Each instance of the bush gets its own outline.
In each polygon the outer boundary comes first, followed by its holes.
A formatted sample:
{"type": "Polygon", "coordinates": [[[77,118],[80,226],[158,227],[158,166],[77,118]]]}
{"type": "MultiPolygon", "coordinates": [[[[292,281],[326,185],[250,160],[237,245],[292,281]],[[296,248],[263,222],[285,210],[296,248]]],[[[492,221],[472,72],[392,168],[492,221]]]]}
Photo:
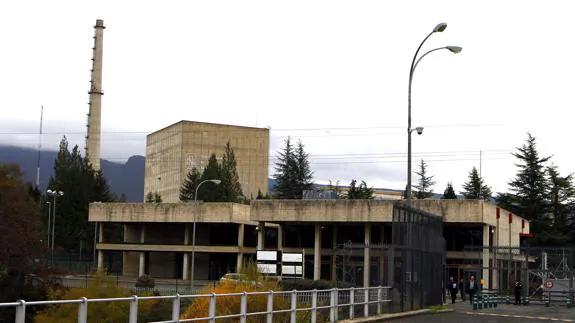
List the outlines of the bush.
{"type": "MultiPolygon", "coordinates": [[[[85,297],[89,299],[100,298],[105,298],[128,297],[132,295],[131,291],[117,286],[115,280],[111,277],[103,273],[96,273],[94,280],[89,282],[87,288],[56,289],[49,292],[49,298],[52,300],[69,300],[78,299],[85,297]]],[[[89,322],[123,323],[126,322],[129,316],[129,301],[115,301],[113,302],[103,302],[89,303],[88,308],[88,316],[89,322]]],[[[57,304],[48,306],[46,309],[38,313],[35,319],[35,323],[60,323],[75,322],[77,319],[78,304],[57,304]]],[[[158,300],[148,300],[138,303],[138,321],[148,321],[151,317],[155,318],[161,316],[165,319],[169,318],[171,307],[166,305],[168,303],[158,300]]],[[[137,296],[151,296],[150,293],[142,293],[137,296]]]]}
{"type": "MultiPolygon", "coordinates": [[[[250,263],[239,272],[243,278],[240,282],[230,281],[222,281],[214,288],[207,287],[203,290],[202,294],[226,294],[248,292],[267,292],[280,289],[276,281],[271,281],[263,280],[261,276],[257,272],[256,264],[250,263]]],[[[218,296],[216,302],[216,316],[240,314],[241,296],[218,296]]],[[[182,319],[189,319],[209,316],[209,309],[210,297],[200,297],[195,299],[182,315],[182,319]]],[[[250,313],[267,311],[267,305],[268,294],[248,295],[247,312],[250,313]]],[[[274,310],[286,309],[290,308],[291,300],[289,294],[275,294],[273,300],[274,310]]],[[[290,313],[274,313],[273,321],[281,323],[290,321],[290,313]]],[[[297,313],[297,322],[310,322],[310,311],[302,311],[297,313]]],[[[247,322],[252,323],[266,322],[266,314],[254,316],[248,316],[247,322]]],[[[240,318],[217,319],[218,322],[227,323],[238,322],[240,318]]],[[[309,304],[298,304],[298,307],[309,307],[309,304]]],[[[324,321],[318,314],[318,322],[324,321]]]]}
{"type": "Polygon", "coordinates": [[[140,288],[154,288],[155,286],[155,281],[152,276],[148,275],[149,274],[145,274],[137,278],[135,285],[135,287],[140,288]]]}
{"type": "Polygon", "coordinates": [[[335,281],[319,280],[301,279],[297,279],[283,278],[279,283],[280,288],[287,291],[292,290],[315,290],[313,289],[321,290],[325,290],[335,288],[350,288],[355,286],[349,283],[335,281]]]}

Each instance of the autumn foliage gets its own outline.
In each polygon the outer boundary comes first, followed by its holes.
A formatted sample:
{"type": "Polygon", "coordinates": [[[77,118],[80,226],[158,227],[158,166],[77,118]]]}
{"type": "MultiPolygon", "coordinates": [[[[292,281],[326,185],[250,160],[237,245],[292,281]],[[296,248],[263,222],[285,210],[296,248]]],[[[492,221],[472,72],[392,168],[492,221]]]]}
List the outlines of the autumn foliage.
{"type": "MultiPolygon", "coordinates": [[[[92,281],[89,282],[87,288],[72,288],[64,290],[54,290],[49,293],[51,300],[76,300],[85,297],[89,299],[94,299],[128,297],[134,295],[133,291],[118,286],[112,277],[102,273],[97,273],[92,281]]],[[[123,323],[128,321],[129,313],[130,301],[111,301],[107,302],[88,302],[88,322],[101,323],[99,322],[114,323],[123,323]]],[[[38,313],[35,318],[35,323],[61,323],[76,322],[78,313],[78,304],[57,304],[49,306],[43,311],[38,313]]],[[[169,319],[169,314],[171,310],[171,302],[166,302],[162,300],[145,300],[138,302],[138,322],[146,322],[152,320],[164,320],[169,319]]],[[[152,296],[151,293],[139,293],[139,296],[152,296]]]]}
{"type": "MultiPolygon", "coordinates": [[[[182,315],[182,319],[202,318],[209,317],[209,313],[210,295],[213,293],[217,295],[228,294],[239,294],[245,292],[262,292],[262,294],[247,296],[247,313],[267,312],[267,306],[270,290],[281,291],[276,281],[263,280],[257,273],[255,265],[251,264],[242,270],[242,274],[243,278],[239,281],[222,281],[214,288],[205,288],[202,293],[207,296],[196,298],[182,315]]],[[[233,296],[216,296],[216,315],[219,316],[240,314],[241,296],[235,295],[233,296]]],[[[280,294],[276,293],[273,298],[273,310],[286,310],[291,308],[291,293],[280,294]]],[[[290,322],[290,312],[284,313],[274,313],[273,321],[279,323],[290,322]]],[[[266,322],[266,314],[247,316],[247,323],[255,323],[266,322]]],[[[310,311],[299,311],[297,314],[297,322],[310,322],[310,311]]],[[[239,317],[223,319],[217,319],[218,322],[226,323],[239,322],[239,317]]],[[[309,308],[311,304],[300,304],[297,306],[309,308]]],[[[198,322],[208,322],[207,320],[197,321],[198,322]]]]}

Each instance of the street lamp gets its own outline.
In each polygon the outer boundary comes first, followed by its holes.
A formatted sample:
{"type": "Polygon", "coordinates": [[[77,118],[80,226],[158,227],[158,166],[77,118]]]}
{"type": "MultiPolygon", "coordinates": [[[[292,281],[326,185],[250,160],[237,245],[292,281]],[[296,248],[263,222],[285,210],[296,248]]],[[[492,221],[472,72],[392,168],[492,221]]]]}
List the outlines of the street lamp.
{"type": "MultiPolygon", "coordinates": [[[[194,213],[193,220],[193,230],[192,235],[193,233],[192,242],[192,247],[191,276],[190,283],[191,293],[193,293],[194,289],[194,285],[195,263],[195,250],[196,228],[196,214],[198,210],[197,209],[194,213]]],[[[219,185],[221,182],[221,180],[213,179],[209,179],[211,180],[205,180],[199,183],[197,187],[196,188],[194,198],[194,202],[197,203],[198,192],[201,185],[207,182],[210,182],[216,184],[214,185],[219,185]]]]}
{"type": "Polygon", "coordinates": [[[51,202],[47,201],[46,203],[48,206],[48,219],[47,223],[48,225],[47,240],[47,244],[48,248],[50,248],[50,244],[51,226],[51,202]]]}
{"type": "Polygon", "coordinates": [[[56,209],[56,198],[59,196],[63,196],[65,192],[54,190],[47,190],[48,195],[53,197],[53,201],[52,205],[53,209],[52,214],[52,225],[51,250],[51,254],[52,262],[53,264],[54,248],[55,229],[56,209]]]}
{"type": "Polygon", "coordinates": [[[413,58],[410,69],[409,77],[408,100],[408,125],[407,129],[408,133],[408,154],[406,198],[409,207],[411,203],[412,196],[411,191],[411,179],[412,173],[411,169],[412,165],[411,160],[412,154],[411,135],[413,131],[416,131],[419,136],[423,133],[423,127],[412,128],[411,123],[411,102],[412,82],[415,69],[421,60],[430,53],[443,49],[449,50],[451,52],[456,54],[461,52],[462,48],[458,46],[446,46],[433,49],[428,51],[417,59],[419,52],[423,45],[431,35],[437,32],[442,32],[446,29],[447,25],[446,23],[440,23],[425,37],[417,49],[413,58]]]}

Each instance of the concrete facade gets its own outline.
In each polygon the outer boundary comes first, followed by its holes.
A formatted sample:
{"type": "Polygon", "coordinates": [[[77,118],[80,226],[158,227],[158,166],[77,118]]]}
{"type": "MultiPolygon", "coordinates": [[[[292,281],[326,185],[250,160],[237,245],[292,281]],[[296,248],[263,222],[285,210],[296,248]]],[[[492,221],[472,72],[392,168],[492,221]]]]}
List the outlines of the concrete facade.
{"type": "MultiPolygon", "coordinates": [[[[89,221],[99,223],[101,228],[104,223],[125,223],[124,243],[119,244],[107,243],[100,238],[97,245],[100,268],[104,264],[100,260],[104,251],[111,250],[120,251],[124,254],[123,275],[134,276],[147,272],[158,277],[188,279],[190,269],[189,254],[192,250],[190,224],[195,219],[198,226],[196,244],[196,271],[198,279],[209,277],[208,264],[217,262],[227,270],[240,269],[245,257],[254,255],[256,250],[279,249],[286,251],[303,251],[309,264],[306,277],[316,279],[338,279],[337,248],[347,240],[362,246],[360,250],[351,250],[350,255],[363,276],[359,278],[365,285],[381,282],[386,275],[387,259],[381,250],[371,249],[370,244],[389,244],[392,215],[394,201],[376,200],[257,200],[248,205],[228,203],[148,203],[144,204],[116,203],[94,203],[90,205],[89,221]]],[[[485,287],[496,288],[501,280],[491,268],[495,262],[505,266],[515,265],[525,259],[519,255],[501,254],[482,247],[520,246],[520,236],[529,233],[529,223],[518,216],[498,208],[489,202],[468,200],[417,200],[413,202],[416,208],[441,216],[446,228],[463,231],[473,228],[478,234],[480,253],[467,250],[447,250],[447,258],[459,264],[455,268],[474,272],[485,280],[485,287]],[[466,265],[462,261],[480,259],[480,264],[466,265]]]]}
{"type": "Polygon", "coordinates": [[[144,192],[158,192],[165,203],[179,203],[179,190],[191,168],[196,167],[201,172],[207,164],[211,154],[215,153],[220,161],[228,140],[235,154],[237,165],[237,170],[244,195],[248,198],[256,197],[258,191],[267,192],[268,186],[269,140],[269,129],[226,125],[187,121],[181,121],[146,136],[147,137],[146,159],[144,192]]]}

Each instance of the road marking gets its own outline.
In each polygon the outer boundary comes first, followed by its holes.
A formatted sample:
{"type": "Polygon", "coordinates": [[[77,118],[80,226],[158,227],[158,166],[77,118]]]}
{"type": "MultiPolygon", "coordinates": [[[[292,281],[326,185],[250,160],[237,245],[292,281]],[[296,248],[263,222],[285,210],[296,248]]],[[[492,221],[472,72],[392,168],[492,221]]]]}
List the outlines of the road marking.
{"type": "Polygon", "coordinates": [[[529,319],[540,320],[544,320],[562,322],[575,322],[575,319],[565,319],[549,317],[545,317],[525,316],[520,315],[504,314],[489,313],[481,312],[462,312],[469,315],[474,315],[495,316],[501,317],[520,318],[529,319]]]}

